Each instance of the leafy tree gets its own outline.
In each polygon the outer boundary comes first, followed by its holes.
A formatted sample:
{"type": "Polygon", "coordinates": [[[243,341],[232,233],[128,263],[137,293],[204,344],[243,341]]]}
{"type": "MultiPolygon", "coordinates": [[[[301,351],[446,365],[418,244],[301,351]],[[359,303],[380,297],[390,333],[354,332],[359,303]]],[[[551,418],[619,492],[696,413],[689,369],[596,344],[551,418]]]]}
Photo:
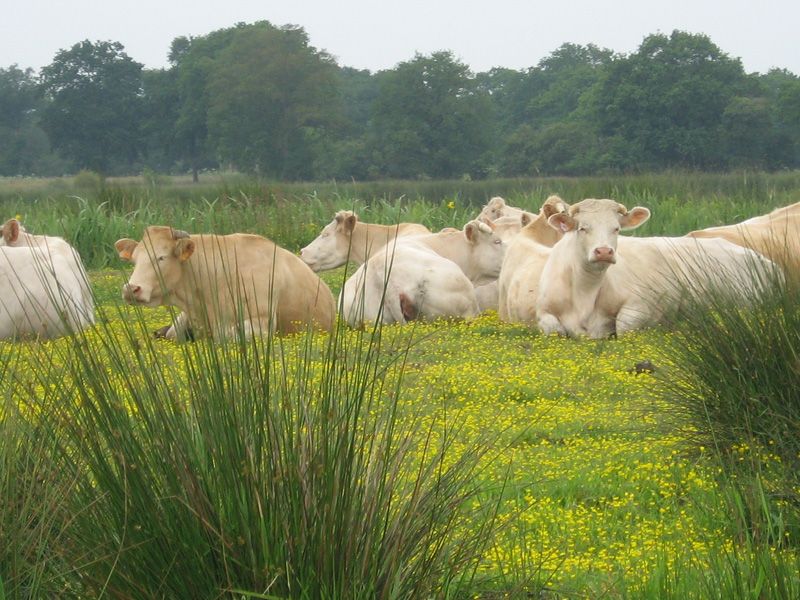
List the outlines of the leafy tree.
{"type": "Polygon", "coordinates": [[[212,68],[208,85],[209,112],[208,117],[209,134],[222,159],[231,162],[241,169],[286,179],[312,178],[316,152],[329,126],[339,118],[335,63],[331,57],[309,45],[307,34],[300,28],[289,27],[277,28],[263,22],[236,32],[229,46],[219,54],[212,68]]]}
{"type": "Polygon", "coordinates": [[[615,165],[622,168],[655,168],[671,166],[684,166],[696,168],[719,168],[725,161],[722,150],[721,125],[725,109],[744,83],[744,75],[740,60],[727,57],[707,36],[675,31],[669,36],[659,34],[647,36],[635,54],[615,61],[609,68],[608,74],[592,97],[594,116],[603,136],[619,138],[643,151],[635,164],[615,165]]]}
{"type": "Polygon", "coordinates": [[[163,172],[169,172],[181,158],[181,148],[176,137],[176,127],[181,106],[177,78],[177,71],[174,67],[169,69],[147,70],[143,71],[143,87],[144,93],[142,127],[144,162],[152,169],[163,172]]]}
{"type": "Polygon", "coordinates": [[[104,172],[114,169],[128,170],[137,158],[140,148],[140,131],[142,100],[142,65],[129,57],[120,43],[100,41],[94,43],[86,40],[57,53],[52,63],[41,70],[41,85],[49,101],[43,110],[42,125],[54,146],[78,167],[104,172]]]}
{"type": "Polygon", "coordinates": [[[0,175],[34,174],[54,174],[60,171],[61,165],[51,152],[49,142],[45,134],[38,125],[38,114],[41,107],[41,95],[38,88],[38,84],[31,69],[21,70],[15,64],[6,69],[0,69],[0,141],[0,175]]]}
{"type": "Polygon", "coordinates": [[[200,168],[216,166],[218,162],[208,137],[208,82],[216,58],[229,44],[238,30],[247,26],[239,22],[235,27],[218,30],[196,38],[177,37],[172,43],[169,58],[173,66],[178,99],[177,119],[175,123],[173,140],[177,156],[191,169],[194,181],[198,182],[198,172],[200,168]]]}
{"type": "Polygon", "coordinates": [[[379,74],[380,90],[373,113],[370,143],[383,176],[398,177],[452,177],[469,173],[480,177],[488,167],[486,154],[491,146],[492,115],[488,96],[477,88],[476,82],[466,65],[455,60],[450,52],[437,52],[427,56],[417,55],[413,60],[399,64],[396,68],[379,74]]]}

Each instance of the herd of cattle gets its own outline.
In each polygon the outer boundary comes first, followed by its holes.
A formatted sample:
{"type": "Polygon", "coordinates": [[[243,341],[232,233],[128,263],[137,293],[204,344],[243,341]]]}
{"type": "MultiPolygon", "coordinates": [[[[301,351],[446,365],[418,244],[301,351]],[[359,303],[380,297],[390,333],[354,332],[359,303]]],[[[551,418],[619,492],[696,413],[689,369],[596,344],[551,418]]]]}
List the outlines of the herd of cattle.
{"type": "MultiPolygon", "coordinates": [[[[194,235],[165,226],[146,227],[141,241],[122,239],[115,244],[119,257],[135,265],[121,293],[125,302],[146,306],[175,305],[181,312],[161,334],[176,341],[204,333],[219,337],[231,336],[242,325],[246,334],[295,332],[312,326],[329,331],[335,324],[337,305],[327,285],[315,273],[353,262],[359,266],[344,284],[337,304],[342,317],[351,327],[373,322],[397,323],[442,317],[470,318],[489,308],[497,310],[502,321],[536,324],[544,333],[605,337],[657,323],[689,295],[701,301],[724,295],[746,306],[771,282],[796,279],[800,273],[800,203],[733,225],[691,232],[683,237],[619,237],[619,231],[637,228],[650,217],[650,210],[640,207],[630,209],[612,200],[587,199],[570,206],[557,196],[549,197],[536,215],[507,205],[501,197],[492,198],[477,217],[460,230],[449,228],[434,234],[420,224],[383,225],[362,223],[352,211],[340,211],[298,257],[258,234],[194,235]]],[[[4,224],[0,241],[0,339],[47,338],[86,328],[94,324],[94,299],[79,255],[63,238],[28,234],[14,218],[4,224]]]]}

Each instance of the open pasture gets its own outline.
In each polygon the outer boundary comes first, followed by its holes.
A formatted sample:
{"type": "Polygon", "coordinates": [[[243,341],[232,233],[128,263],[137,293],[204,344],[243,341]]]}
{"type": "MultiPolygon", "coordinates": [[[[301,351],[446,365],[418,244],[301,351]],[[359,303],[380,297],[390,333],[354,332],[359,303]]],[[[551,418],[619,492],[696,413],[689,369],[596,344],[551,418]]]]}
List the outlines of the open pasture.
{"type": "MultiPolygon", "coordinates": [[[[151,332],[170,321],[172,310],[127,307],[118,299],[125,274],[108,245],[121,236],[138,236],[146,223],[168,224],[192,231],[253,231],[294,250],[314,237],[336,208],[356,208],[374,222],[420,221],[432,228],[463,224],[486,198],[469,203],[456,193],[398,202],[394,192],[369,197],[305,190],[289,197],[275,196],[266,185],[246,182],[238,189],[187,198],[170,197],[169,188],[110,186],[73,198],[0,191],[0,205],[7,216],[21,215],[29,227],[68,236],[88,262],[98,305],[98,325],[78,336],[42,343],[0,344],[0,373],[6,383],[0,425],[0,598],[33,595],[148,597],[515,597],[705,598],[796,597],[800,589],[794,527],[774,520],[764,546],[748,526],[757,521],[737,479],[726,475],[714,448],[698,445],[696,425],[674,401],[675,381],[687,379],[675,361],[684,331],[655,329],[601,341],[544,337],[526,327],[502,324],[493,313],[471,321],[427,323],[279,338],[177,344],[152,338],[151,332]]],[[[739,188],[720,175],[716,187],[699,176],[685,176],[686,184],[664,179],[540,181],[520,193],[508,202],[532,208],[548,194],[608,196],[652,208],[655,217],[639,234],[676,233],[760,214],[797,199],[800,177],[789,174],[738,176],[739,188]],[[658,195],[669,185],[701,190],[685,197],[658,195]]],[[[780,458],[767,451],[760,455],[766,475],[780,467],[780,458]]],[[[337,294],[345,273],[340,269],[323,276],[337,294]]],[[[751,454],[745,443],[737,451],[744,462],[751,454]]]]}

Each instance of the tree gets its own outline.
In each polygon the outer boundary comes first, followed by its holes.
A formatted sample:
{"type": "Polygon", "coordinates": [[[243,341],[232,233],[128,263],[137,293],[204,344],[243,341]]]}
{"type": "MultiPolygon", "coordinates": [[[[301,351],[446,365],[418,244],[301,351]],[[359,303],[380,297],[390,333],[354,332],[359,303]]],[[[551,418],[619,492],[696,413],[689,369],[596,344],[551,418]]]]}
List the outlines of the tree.
{"type": "Polygon", "coordinates": [[[684,166],[696,168],[716,168],[724,166],[725,160],[721,138],[721,127],[724,111],[745,82],[744,74],[740,61],[726,56],[707,36],[675,31],[669,36],[660,34],[647,36],[635,54],[615,61],[609,68],[607,75],[592,97],[594,116],[603,136],[621,139],[643,151],[636,164],[616,166],[623,168],[661,168],[671,166],[684,166]]]}
{"type": "Polygon", "coordinates": [[[177,37],[172,43],[169,58],[174,70],[178,106],[173,139],[176,154],[191,170],[194,182],[198,181],[199,168],[218,165],[218,161],[208,137],[208,83],[216,58],[230,43],[237,31],[247,26],[239,22],[235,27],[218,30],[196,38],[177,37]]]}
{"type": "Polygon", "coordinates": [[[161,172],[169,172],[181,158],[181,148],[176,136],[176,128],[181,106],[177,78],[177,71],[174,67],[169,69],[147,70],[143,71],[143,83],[144,97],[142,115],[143,158],[146,166],[161,172]]]}
{"type": "Polygon", "coordinates": [[[339,119],[339,106],[336,83],[336,65],[331,57],[309,45],[304,29],[291,27],[276,28],[264,21],[236,32],[229,46],[220,53],[211,69],[208,85],[208,119],[209,135],[222,160],[231,162],[241,169],[284,179],[311,178],[314,174],[313,168],[317,150],[329,126],[339,119]]]}
{"type": "Polygon", "coordinates": [[[137,158],[140,147],[139,133],[142,103],[142,65],[125,54],[123,46],[117,42],[92,42],[85,40],[74,45],[71,49],[58,52],[51,64],[41,70],[41,85],[49,101],[43,112],[42,125],[54,146],[78,167],[107,172],[112,169],[129,170],[137,158]]]}
{"type": "Polygon", "coordinates": [[[51,152],[47,137],[38,125],[38,116],[41,105],[41,97],[36,80],[31,69],[21,70],[15,64],[6,69],[0,69],[0,140],[0,175],[37,174],[53,174],[58,172],[60,165],[51,152]]]}
{"type": "Polygon", "coordinates": [[[380,90],[375,103],[370,134],[370,143],[382,174],[391,177],[452,177],[467,174],[482,176],[488,166],[486,154],[491,148],[492,114],[488,96],[477,88],[476,82],[466,65],[455,60],[450,52],[437,52],[427,56],[417,55],[413,60],[399,64],[396,68],[379,74],[380,90]]]}

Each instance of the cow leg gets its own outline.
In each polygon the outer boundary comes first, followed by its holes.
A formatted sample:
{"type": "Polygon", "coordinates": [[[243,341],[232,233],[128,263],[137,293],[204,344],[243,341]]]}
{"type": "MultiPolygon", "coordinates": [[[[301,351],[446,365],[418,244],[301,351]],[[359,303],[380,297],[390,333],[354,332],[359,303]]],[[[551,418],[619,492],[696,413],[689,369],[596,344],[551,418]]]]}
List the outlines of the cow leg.
{"type": "Polygon", "coordinates": [[[550,313],[540,313],[538,319],[538,325],[543,334],[548,335],[555,333],[560,335],[567,336],[568,332],[556,316],[550,313]]]}
{"type": "Polygon", "coordinates": [[[621,308],[616,317],[616,331],[617,335],[621,335],[627,332],[643,328],[650,324],[653,321],[652,316],[652,309],[646,305],[641,303],[628,303],[621,308]]]}

